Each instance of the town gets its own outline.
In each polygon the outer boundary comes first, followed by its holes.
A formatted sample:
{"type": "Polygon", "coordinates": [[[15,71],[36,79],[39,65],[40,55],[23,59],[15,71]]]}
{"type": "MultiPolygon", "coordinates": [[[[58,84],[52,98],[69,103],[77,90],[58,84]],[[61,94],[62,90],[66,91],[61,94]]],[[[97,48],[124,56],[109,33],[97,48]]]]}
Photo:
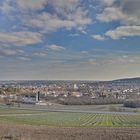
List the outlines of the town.
{"type": "Polygon", "coordinates": [[[122,103],[126,100],[133,99],[139,99],[140,97],[140,78],[135,78],[131,79],[125,79],[110,81],[56,81],[42,81],[1,81],[0,84],[0,98],[2,99],[6,99],[8,98],[16,102],[28,103],[45,105],[49,103],[49,104],[53,103],[69,105],[84,104],[118,104],[122,103]]]}

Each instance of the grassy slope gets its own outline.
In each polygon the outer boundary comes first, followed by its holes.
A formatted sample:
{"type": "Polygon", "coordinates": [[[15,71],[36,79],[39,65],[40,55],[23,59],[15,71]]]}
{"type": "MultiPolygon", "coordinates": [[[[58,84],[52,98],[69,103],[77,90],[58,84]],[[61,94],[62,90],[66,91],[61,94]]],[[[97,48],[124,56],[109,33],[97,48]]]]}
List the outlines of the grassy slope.
{"type": "Polygon", "coordinates": [[[21,124],[40,125],[52,126],[61,127],[123,127],[140,127],[140,117],[139,115],[135,115],[131,116],[132,115],[114,115],[100,114],[82,113],[75,113],[49,112],[45,113],[40,111],[19,110],[14,109],[10,109],[6,108],[8,109],[0,109],[0,122],[12,122],[16,124],[21,124]]]}

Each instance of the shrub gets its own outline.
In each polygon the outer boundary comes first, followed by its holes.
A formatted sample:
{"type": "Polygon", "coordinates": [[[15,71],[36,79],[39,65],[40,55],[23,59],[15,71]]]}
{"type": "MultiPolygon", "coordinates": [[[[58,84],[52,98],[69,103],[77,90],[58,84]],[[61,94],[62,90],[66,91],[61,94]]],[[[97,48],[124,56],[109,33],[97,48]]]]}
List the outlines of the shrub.
{"type": "Polygon", "coordinates": [[[140,107],[140,99],[136,99],[138,100],[126,100],[124,103],[124,107],[126,107],[135,108],[140,107]]]}

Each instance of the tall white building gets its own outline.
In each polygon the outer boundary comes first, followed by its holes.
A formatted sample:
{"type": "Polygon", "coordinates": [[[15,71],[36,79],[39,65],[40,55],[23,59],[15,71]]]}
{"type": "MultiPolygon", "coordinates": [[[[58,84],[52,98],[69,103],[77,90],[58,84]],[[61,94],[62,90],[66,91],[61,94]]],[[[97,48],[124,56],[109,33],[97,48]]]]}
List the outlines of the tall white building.
{"type": "Polygon", "coordinates": [[[39,102],[39,96],[40,92],[37,92],[36,95],[36,102],[39,102]]]}
{"type": "Polygon", "coordinates": [[[78,88],[77,84],[74,84],[74,90],[78,90],[78,88]]]}

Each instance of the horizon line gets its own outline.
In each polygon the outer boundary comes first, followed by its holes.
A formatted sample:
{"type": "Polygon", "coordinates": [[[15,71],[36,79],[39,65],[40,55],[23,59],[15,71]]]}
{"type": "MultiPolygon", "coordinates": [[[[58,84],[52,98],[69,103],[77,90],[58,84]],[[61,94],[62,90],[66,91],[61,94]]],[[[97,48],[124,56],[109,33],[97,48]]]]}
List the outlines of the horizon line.
{"type": "Polygon", "coordinates": [[[0,80],[0,82],[7,81],[90,81],[100,82],[104,81],[102,82],[108,81],[112,81],[126,79],[133,79],[137,78],[135,79],[140,78],[140,76],[136,76],[138,77],[125,77],[113,79],[107,80],[100,80],[92,79],[94,80],[88,79],[10,79],[0,80]]]}

